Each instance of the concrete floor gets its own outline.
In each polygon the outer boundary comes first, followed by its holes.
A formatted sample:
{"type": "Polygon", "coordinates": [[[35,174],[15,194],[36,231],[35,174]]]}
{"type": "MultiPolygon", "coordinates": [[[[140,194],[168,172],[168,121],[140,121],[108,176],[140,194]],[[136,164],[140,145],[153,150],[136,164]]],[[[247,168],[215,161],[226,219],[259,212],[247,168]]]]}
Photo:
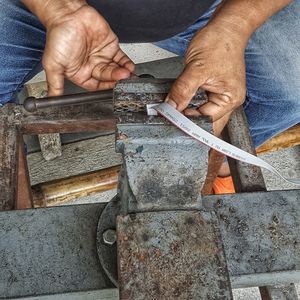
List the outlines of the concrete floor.
{"type": "MultiPolygon", "coordinates": [[[[263,155],[261,157],[270,163],[288,177],[300,178],[300,147],[295,147],[289,149],[263,155]]],[[[125,45],[121,45],[122,49],[128,54],[135,63],[139,63],[161,59],[173,56],[175,55],[150,44],[129,44],[125,45]]],[[[263,171],[267,186],[269,190],[295,189],[297,187],[286,183],[282,180],[266,171],[263,171]]],[[[258,288],[251,288],[245,289],[234,290],[234,300],[253,300],[260,299],[258,288]]],[[[108,201],[115,193],[115,191],[111,191],[107,193],[103,193],[101,201],[108,201]]],[[[42,72],[31,81],[38,81],[45,80],[44,74],[42,72]]],[[[94,197],[83,199],[79,202],[95,201],[94,197]]],[[[299,297],[300,297],[300,287],[297,285],[299,297]]],[[[97,201],[99,201],[99,197],[97,194],[97,201]]],[[[78,204],[78,201],[74,202],[78,204]]]]}

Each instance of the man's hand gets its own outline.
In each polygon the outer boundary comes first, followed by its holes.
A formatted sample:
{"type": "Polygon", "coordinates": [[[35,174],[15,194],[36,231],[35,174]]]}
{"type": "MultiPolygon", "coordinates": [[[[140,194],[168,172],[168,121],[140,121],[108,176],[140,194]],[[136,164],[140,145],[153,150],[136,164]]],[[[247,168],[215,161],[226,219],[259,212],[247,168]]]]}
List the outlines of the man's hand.
{"type": "MultiPolygon", "coordinates": [[[[54,0],[45,2],[49,4],[48,14],[39,16],[39,12],[47,9],[44,4],[43,9],[32,9],[40,18],[47,30],[47,36],[45,50],[43,58],[43,65],[46,73],[48,85],[48,96],[62,95],[64,86],[64,77],[78,85],[88,90],[108,89],[113,87],[116,81],[122,79],[129,78],[134,69],[134,64],[122,51],[119,46],[118,39],[102,16],[90,6],[86,5],[84,1],[71,1],[67,0],[59,1],[54,0]]],[[[26,4],[26,0],[22,1],[26,4]]]]}
{"type": "Polygon", "coordinates": [[[185,114],[194,115],[201,114],[211,116],[214,122],[214,129],[217,136],[221,132],[234,109],[243,103],[246,91],[245,80],[245,71],[244,52],[249,39],[253,33],[265,20],[291,2],[291,0],[279,0],[275,1],[263,0],[224,0],[206,27],[202,29],[195,35],[190,44],[186,53],[185,68],[183,72],[174,83],[166,100],[180,111],[185,110],[185,114]],[[198,111],[193,111],[186,108],[191,99],[199,87],[203,89],[207,92],[209,102],[198,109],[198,111]]]}
{"type": "MultiPolygon", "coordinates": [[[[186,65],[183,72],[176,81],[171,90],[168,96],[168,102],[173,101],[175,102],[179,111],[181,111],[185,109],[193,96],[200,87],[206,91],[208,96],[209,102],[199,108],[199,113],[203,115],[209,115],[216,121],[225,115],[229,115],[231,111],[242,103],[245,97],[246,86],[245,81],[244,47],[240,42],[238,37],[233,34],[222,31],[218,32],[216,28],[211,28],[208,26],[199,31],[194,37],[190,44],[186,54],[186,65]]],[[[194,113],[190,110],[186,110],[186,114],[194,113]]]]}

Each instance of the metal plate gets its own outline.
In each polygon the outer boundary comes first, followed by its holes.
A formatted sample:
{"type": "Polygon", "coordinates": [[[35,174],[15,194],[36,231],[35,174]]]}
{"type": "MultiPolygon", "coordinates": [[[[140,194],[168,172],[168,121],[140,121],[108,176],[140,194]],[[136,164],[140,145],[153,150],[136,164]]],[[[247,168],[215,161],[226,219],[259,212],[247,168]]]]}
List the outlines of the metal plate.
{"type": "Polygon", "coordinates": [[[230,283],[217,220],[213,213],[196,211],[164,211],[132,214],[124,216],[118,216],[117,223],[118,256],[119,274],[119,286],[120,298],[124,300],[129,299],[139,300],[146,299],[232,299],[230,283]]]}

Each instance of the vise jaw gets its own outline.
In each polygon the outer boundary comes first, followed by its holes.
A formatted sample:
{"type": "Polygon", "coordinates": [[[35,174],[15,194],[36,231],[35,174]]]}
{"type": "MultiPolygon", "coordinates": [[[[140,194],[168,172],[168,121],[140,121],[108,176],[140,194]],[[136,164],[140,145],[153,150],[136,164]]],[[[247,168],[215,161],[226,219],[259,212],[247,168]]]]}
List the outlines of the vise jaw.
{"type": "MultiPolygon", "coordinates": [[[[206,177],[208,162],[208,148],[190,137],[177,128],[166,121],[159,117],[148,117],[147,123],[143,122],[137,115],[135,122],[131,119],[128,123],[125,118],[119,118],[117,139],[116,144],[117,151],[122,153],[123,157],[123,165],[121,173],[119,190],[121,194],[123,212],[126,213],[130,212],[162,210],[193,209],[201,209],[201,197],[200,193],[206,177]]],[[[196,121],[201,126],[210,132],[211,129],[211,123],[208,118],[202,118],[196,121]]]]}

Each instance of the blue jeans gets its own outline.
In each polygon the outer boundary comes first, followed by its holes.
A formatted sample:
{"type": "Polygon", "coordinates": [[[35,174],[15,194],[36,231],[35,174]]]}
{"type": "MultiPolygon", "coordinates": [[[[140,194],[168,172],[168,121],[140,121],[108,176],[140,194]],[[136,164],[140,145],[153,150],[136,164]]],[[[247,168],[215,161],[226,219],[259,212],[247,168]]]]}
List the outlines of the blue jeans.
{"type": "MultiPolygon", "coordinates": [[[[248,120],[251,133],[256,147],[260,145],[273,136],[300,122],[300,0],[295,0],[292,4],[271,18],[254,33],[248,44],[245,55],[247,78],[247,96],[244,105],[248,120]]],[[[22,85],[42,69],[41,62],[45,41],[45,30],[39,21],[17,0],[0,0],[0,103],[15,101],[22,85]]],[[[190,41],[195,32],[205,26],[220,0],[216,0],[211,9],[194,24],[185,31],[169,39],[156,43],[161,47],[177,54],[183,56],[190,41]]]]}

